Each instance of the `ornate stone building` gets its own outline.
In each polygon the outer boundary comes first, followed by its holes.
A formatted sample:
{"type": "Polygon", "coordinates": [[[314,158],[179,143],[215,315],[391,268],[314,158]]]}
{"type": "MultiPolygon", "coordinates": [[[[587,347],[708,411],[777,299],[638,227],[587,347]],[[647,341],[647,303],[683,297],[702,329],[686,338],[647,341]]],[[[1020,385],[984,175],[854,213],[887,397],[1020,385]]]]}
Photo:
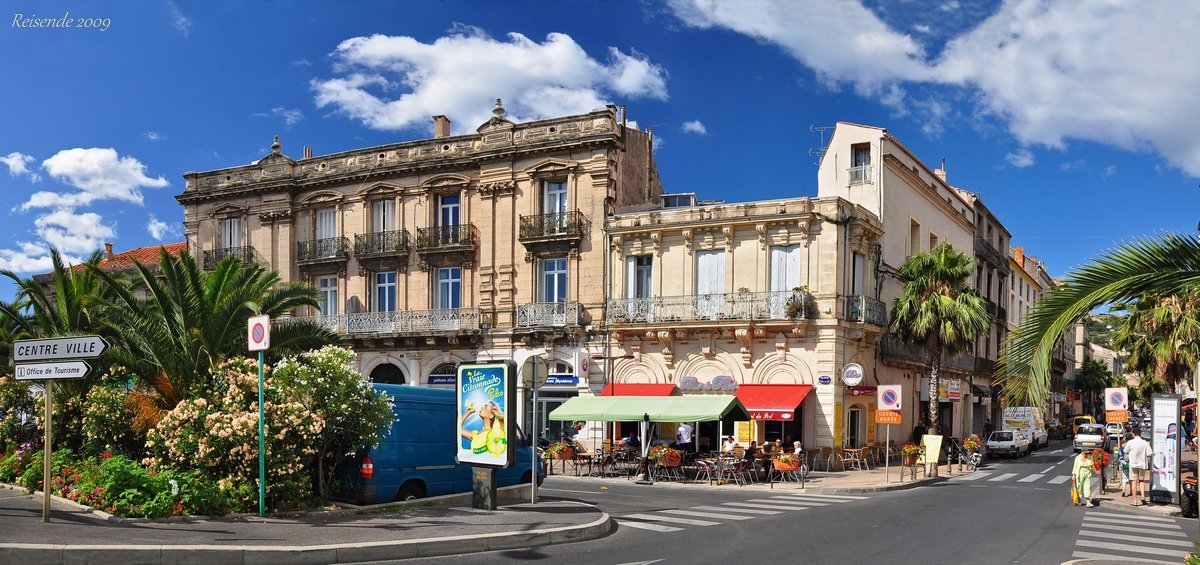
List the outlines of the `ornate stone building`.
{"type": "Polygon", "coordinates": [[[592,369],[599,380],[603,364],[588,363],[591,353],[600,351],[593,325],[601,321],[606,260],[603,232],[606,216],[656,205],[662,192],[651,152],[651,134],[628,127],[614,106],[579,115],[514,124],[498,99],[491,119],[469,134],[451,135],[449,118],[434,116],[434,138],[315,156],[306,147],[300,160],[285,155],[277,137],[270,154],[251,165],[185,174],[186,188],[177,198],[184,209],[187,247],[208,268],[229,253],[267,264],[286,280],[307,281],[320,291],[322,307],[296,316],[313,316],[340,331],[357,352],[360,371],[378,381],[449,387],[454,384],[454,364],[465,361],[548,357],[558,391],[569,395],[588,389],[592,369]]]}

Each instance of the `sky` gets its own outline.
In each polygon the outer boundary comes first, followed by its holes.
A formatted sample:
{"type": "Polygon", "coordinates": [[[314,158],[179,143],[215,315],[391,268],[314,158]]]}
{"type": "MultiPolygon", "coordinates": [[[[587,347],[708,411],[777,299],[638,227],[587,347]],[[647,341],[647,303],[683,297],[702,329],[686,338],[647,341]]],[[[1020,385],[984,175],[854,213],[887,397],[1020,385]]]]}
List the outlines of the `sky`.
{"type": "MultiPolygon", "coordinates": [[[[251,1],[28,2],[4,2],[0,29],[3,81],[0,91],[0,267],[24,276],[49,271],[51,245],[75,262],[111,241],[116,252],[183,240],[182,174],[247,164],[267,155],[274,135],[294,159],[309,145],[319,154],[432,137],[432,115],[449,115],[454,135],[470,133],[489,118],[495,99],[502,98],[511,120],[523,121],[585,112],[608,104],[627,105],[629,118],[656,135],[655,157],[666,189],[730,202],[816,195],[817,156],[831,126],[841,121],[884,127],[933,169],[945,158],[950,184],[979,194],[1020,245],[1058,277],[1120,243],[1167,232],[1194,233],[1200,220],[1200,62],[1193,37],[1200,23],[1198,2],[901,0],[595,0],[255,2],[251,1]]],[[[0,299],[11,300],[13,285],[0,282],[0,299]]]]}

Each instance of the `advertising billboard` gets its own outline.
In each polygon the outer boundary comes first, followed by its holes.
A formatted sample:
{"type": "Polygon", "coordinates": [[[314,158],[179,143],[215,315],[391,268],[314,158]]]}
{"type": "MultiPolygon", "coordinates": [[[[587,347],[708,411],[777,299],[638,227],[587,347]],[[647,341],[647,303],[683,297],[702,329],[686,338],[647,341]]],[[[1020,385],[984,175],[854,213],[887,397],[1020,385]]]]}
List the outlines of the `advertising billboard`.
{"type": "Polygon", "coordinates": [[[516,367],[512,361],[466,364],[459,365],[456,386],[457,416],[458,428],[455,434],[458,441],[456,458],[459,463],[492,468],[506,468],[514,463],[515,446],[509,446],[509,437],[515,437],[515,422],[509,418],[516,408],[516,367]]]}
{"type": "Polygon", "coordinates": [[[1152,398],[1152,431],[1150,442],[1153,453],[1151,459],[1150,495],[1152,501],[1173,504],[1178,503],[1179,487],[1179,445],[1180,399],[1179,395],[1155,394],[1152,398]]]}

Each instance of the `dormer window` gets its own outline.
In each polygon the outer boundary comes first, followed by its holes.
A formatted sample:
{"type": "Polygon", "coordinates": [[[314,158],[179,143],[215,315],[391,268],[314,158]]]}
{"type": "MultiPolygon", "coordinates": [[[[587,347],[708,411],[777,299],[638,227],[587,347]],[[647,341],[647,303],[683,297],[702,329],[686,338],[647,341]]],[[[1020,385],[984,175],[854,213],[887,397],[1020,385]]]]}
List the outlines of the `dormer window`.
{"type": "Polygon", "coordinates": [[[871,148],[869,143],[855,144],[851,146],[851,155],[852,159],[849,171],[849,184],[853,185],[870,183],[872,175],[871,158],[871,148]]]}

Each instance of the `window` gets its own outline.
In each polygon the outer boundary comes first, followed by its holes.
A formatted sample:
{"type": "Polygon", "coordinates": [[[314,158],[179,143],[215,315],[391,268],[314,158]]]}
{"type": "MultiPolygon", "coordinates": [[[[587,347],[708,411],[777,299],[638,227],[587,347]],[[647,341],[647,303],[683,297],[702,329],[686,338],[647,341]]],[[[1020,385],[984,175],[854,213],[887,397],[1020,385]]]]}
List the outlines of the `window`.
{"type": "Polygon", "coordinates": [[[663,208],[670,208],[691,207],[696,205],[694,194],[689,193],[687,194],[663,195],[662,198],[663,204],[663,208]]]}
{"type": "Polygon", "coordinates": [[[934,233],[930,233],[929,238],[929,250],[931,250],[937,246],[939,239],[934,233]]]}
{"type": "Polygon", "coordinates": [[[723,311],[724,302],[725,262],[725,252],[721,250],[696,252],[696,316],[702,319],[716,319],[723,311]]]}
{"type": "Polygon", "coordinates": [[[652,284],[653,270],[653,255],[627,257],[627,290],[626,297],[631,298],[649,298],[653,296],[652,284]]]}
{"type": "Polygon", "coordinates": [[[851,295],[862,295],[865,283],[865,255],[856,252],[852,254],[852,262],[853,260],[852,270],[851,295]]]}
{"type": "Polygon", "coordinates": [[[438,268],[437,294],[438,308],[443,309],[454,309],[461,308],[461,294],[462,272],[461,267],[438,268]]]}
{"type": "Polygon", "coordinates": [[[395,201],[390,199],[375,201],[372,205],[372,210],[373,232],[377,233],[395,231],[395,220],[396,216],[395,201]]]}
{"type": "Polygon", "coordinates": [[[910,220],[909,251],[908,255],[911,256],[920,252],[920,224],[914,220],[910,220]]]}
{"type": "Polygon", "coordinates": [[[241,218],[230,218],[221,220],[220,247],[225,249],[243,247],[243,222],[241,218]]]}
{"type": "Polygon", "coordinates": [[[338,313],[338,280],[336,276],[318,277],[316,286],[318,293],[318,298],[320,314],[324,316],[336,316],[338,313]]]}
{"type": "Polygon", "coordinates": [[[325,208],[315,211],[315,235],[314,239],[319,240],[332,238],[336,236],[336,212],[335,208],[325,208]]]}
{"type": "Polygon", "coordinates": [[[770,291],[775,292],[788,291],[801,285],[801,247],[797,245],[788,247],[776,246],[770,248],[770,291]]]}
{"type": "Polygon", "coordinates": [[[565,181],[545,182],[544,199],[544,214],[565,214],[568,209],[568,200],[567,185],[565,181]]]}
{"type": "Polygon", "coordinates": [[[871,149],[870,144],[865,143],[851,145],[852,161],[849,172],[850,179],[849,184],[861,184],[871,182],[871,149]]]}
{"type": "Polygon", "coordinates": [[[562,303],[567,301],[567,258],[552,258],[541,260],[541,278],[540,301],[546,303],[562,303]]]}
{"type": "Polygon", "coordinates": [[[375,299],[374,303],[376,312],[396,312],[396,273],[392,271],[390,272],[380,272],[375,274],[374,283],[374,295],[375,299]]]}
{"type": "Polygon", "coordinates": [[[451,195],[441,195],[439,198],[439,205],[438,226],[446,227],[459,225],[460,221],[460,196],[456,194],[451,195]]]}

